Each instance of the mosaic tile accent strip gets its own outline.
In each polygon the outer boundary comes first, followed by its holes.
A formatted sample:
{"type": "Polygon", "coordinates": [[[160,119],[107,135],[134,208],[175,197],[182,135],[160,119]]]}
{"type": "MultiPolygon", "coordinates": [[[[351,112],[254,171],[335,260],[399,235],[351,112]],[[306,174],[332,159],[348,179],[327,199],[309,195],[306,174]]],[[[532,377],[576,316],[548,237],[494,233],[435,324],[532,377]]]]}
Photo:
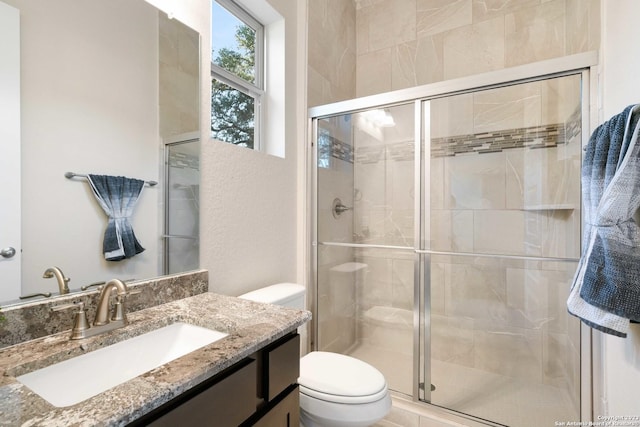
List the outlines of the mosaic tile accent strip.
{"type": "Polygon", "coordinates": [[[431,142],[432,150],[432,157],[449,157],[463,154],[476,153],[480,154],[498,152],[508,149],[517,148],[529,148],[533,149],[554,147],[571,141],[573,136],[580,133],[580,124],[576,119],[566,123],[554,124],[523,128],[509,129],[485,133],[461,135],[450,137],[433,138],[431,142]]]}
{"type": "Polygon", "coordinates": [[[186,168],[197,170],[199,170],[199,157],[189,154],[172,151],[169,154],[168,162],[170,167],[181,168],[183,169],[186,168]]]}
{"type": "Polygon", "coordinates": [[[373,164],[377,163],[384,158],[385,146],[378,146],[360,147],[356,149],[355,158],[356,163],[361,164],[373,164]]]}
{"type": "Polygon", "coordinates": [[[320,134],[318,140],[318,158],[326,160],[333,158],[344,161],[349,163],[353,163],[354,159],[353,147],[350,145],[328,134],[320,134]]]}
{"type": "MultiPolygon", "coordinates": [[[[581,133],[581,112],[578,108],[565,123],[561,123],[472,134],[436,138],[432,138],[431,143],[432,150],[431,158],[450,157],[458,155],[492,153],[514,148],[529,148],[534,149],[554,147],[574,141],[581,133]]],[[[411,141],[375,146],[358,147],[354,152],[353,147],[328,134],[324,134],[319,136],[318,145],[318,155],[323,167],[328,167],[332,158],[342,160],[349,163],[372,164],[384,159],[400,161],[409,161],[414,159],[414,145],[411,141]]]]}

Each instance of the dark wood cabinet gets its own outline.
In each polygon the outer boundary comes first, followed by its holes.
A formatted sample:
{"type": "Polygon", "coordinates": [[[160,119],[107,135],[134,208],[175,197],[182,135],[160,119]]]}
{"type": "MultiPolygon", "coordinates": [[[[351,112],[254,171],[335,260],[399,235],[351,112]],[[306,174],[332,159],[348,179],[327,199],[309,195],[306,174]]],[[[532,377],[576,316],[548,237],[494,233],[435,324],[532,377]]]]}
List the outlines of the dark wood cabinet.
{"type": "Polygon", "coordinates": [[[134,426],[172,427],[177,425],[184,426],[199,426],[231,427],[244,426],[281,427],[299,427],[299,395],[297,381],[299,375],[300,339],[298,334],[292,333],[265,347],[254,354],[161,406],[130,424],[134,426]]]}
{"type": "Polygon", "coordinates": [[[252,425],[256,427],[299,427],[299,393],[298,386],[294,386],[289,392],[283,394],[282,400],[278,402],[267,412],[253,422],[251,419],[246,425],[252,425]]]}

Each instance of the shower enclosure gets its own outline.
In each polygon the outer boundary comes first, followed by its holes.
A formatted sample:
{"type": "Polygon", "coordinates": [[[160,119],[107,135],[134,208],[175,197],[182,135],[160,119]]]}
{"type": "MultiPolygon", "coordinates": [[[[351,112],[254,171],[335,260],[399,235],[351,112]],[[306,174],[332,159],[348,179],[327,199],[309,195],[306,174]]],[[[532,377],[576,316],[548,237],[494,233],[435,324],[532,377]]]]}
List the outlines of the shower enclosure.
{"type": "Polygon", "coordinates": [[[198,134],[178,136],[165,144],[165,168],[164,175],[165,179],[164,210],[163,258],[164,274],[170,274],[199,269],[199,185],[200,181],[199,164],[200,141],[198,134]]]}
{"type": "Polygon", "coordinates": [[[590,416],[589,384],[581,383],[581,373],[590,368],[582,354],[588,346],[589,334],[567,313],[565,304],[580,253],[581,211],[580,184],[581,149],[588,132],[588,70],[585,65],[538,77],[497,72],[480,81],[462,79],[454,84],[438,84],[312,108],[314,213],[312,255],[315,315],[314,349],[350,354],[375,366],[386,376],[390,389],[413,400],[426,402],[449,412],[495,424],[521,427],[553,425],[555,421],[579,420],[590,416]]]}

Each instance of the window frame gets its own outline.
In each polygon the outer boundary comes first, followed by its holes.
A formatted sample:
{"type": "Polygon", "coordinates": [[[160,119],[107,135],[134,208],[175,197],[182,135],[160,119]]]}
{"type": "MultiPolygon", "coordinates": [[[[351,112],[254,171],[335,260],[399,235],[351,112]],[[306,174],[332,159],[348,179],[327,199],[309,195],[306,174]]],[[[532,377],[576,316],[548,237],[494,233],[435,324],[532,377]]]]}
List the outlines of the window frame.
{"type": "Polygon", "coordinates": [[[256,39],[254,44],[255,48],[254,56],[255,76],[255,84],[247,81],[224,69],[213,62],[213,55],[211,58],[211,77],[250,97],[254,100],[254,133],[253,150],[262,151],[263,147],[263,142],[265,106],[264,98],[266,94],[265,87],[265,34],[264,25],[239,5],[233,0],[210,0],[224,8],[233,15],[240,21],[254,30],[256,39]]]}

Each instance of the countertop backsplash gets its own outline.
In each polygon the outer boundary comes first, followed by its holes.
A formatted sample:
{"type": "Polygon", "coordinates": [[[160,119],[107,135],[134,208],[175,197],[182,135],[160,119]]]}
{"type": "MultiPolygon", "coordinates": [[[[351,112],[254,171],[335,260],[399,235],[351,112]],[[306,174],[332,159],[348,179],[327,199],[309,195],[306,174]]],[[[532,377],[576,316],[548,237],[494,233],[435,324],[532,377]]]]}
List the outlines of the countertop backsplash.
{"type": "MultiPolygon", "coordinates": [[[[27,341],[71,329],[75,310],[71,309],[53,312],[51,307],[75,302],[84,301],[89,321],[94,318],[100,290],[93,290],[40,300],[13,306],[2,307],[0,313],[4,316],[4,320],[0,323],[0,348],[7,347],[27,341]]],[[[141,290],[141,292],[130,295],[126,302],[126,309],[129,313],[203,293],[208,291],[208,270],[198,270],[179,274],[143,280],[139,280],[127,283],[129,290],[141,290]]]]}

